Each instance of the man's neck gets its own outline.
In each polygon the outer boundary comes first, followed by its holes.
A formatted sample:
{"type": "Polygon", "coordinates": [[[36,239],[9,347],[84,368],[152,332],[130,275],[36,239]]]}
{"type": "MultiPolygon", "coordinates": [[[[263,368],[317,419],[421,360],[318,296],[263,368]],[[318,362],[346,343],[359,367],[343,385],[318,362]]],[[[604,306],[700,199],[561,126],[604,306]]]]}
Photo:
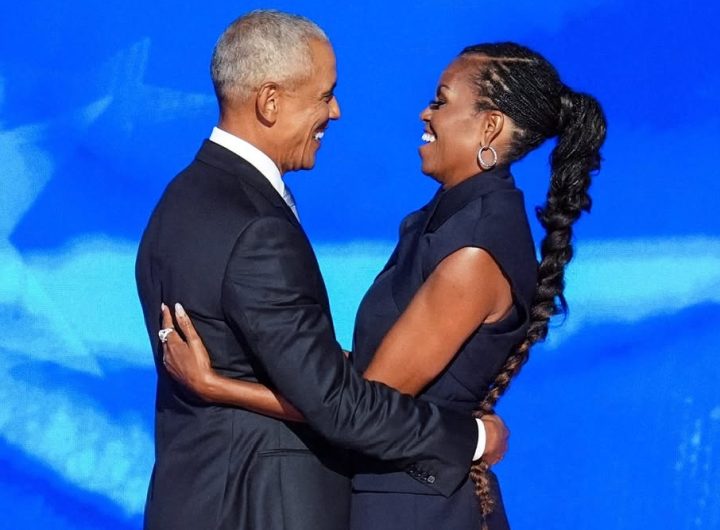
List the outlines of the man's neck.
{"type": "Polygon", "coordinates": [[[253,121],[249,119],[239,119],[235,117],[221,116],[217,126],[218,128],[239,138],[251,144],[269,157],[280,170],[281,175],[284,173],[276,156],[273,148],[253,126],[253,121]]]}

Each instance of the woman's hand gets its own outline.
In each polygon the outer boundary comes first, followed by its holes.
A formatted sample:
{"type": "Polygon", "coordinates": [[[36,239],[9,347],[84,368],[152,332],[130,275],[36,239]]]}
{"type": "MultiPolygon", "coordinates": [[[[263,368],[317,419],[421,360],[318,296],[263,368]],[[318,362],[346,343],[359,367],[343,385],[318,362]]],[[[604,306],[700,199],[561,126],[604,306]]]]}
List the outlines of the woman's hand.
{"type": "MultiPolygon", "coordinates": [[[[198,335],[190,319],[181,304],[177,303],[175,307],[175,317],[180,331],[186,340],[183,340],[179,332],[172,332],[167,337],[167,341],[163,343],[163,364],[173,378],[190,389],[200,397],[209,401],[213,379],[216,375],[211,366],[209,355],[201,339],[198,335]]],[[[162,328],[175,328],[170,310],[166,305],[162,303],[162,328]]]]}
{"type": "MultiPolygon", "coordinates": [[[[179,329],[185,339],[177,332],[170,332],[167,336],[167,341],[163,343],[163,362],[169,374],[176,380],[191,390],[205,401],[244,408],[255,412],[287,421],[304,422],[303,415],[281,396],[262,384],[218,375],[211,366],[209,355],[184,308],[178,302],[175,306],[175,316],[179,329]]],[[[162,304],[162,326],[166,329],[174,329],[172,314],[167,306],[162,304]]]]}

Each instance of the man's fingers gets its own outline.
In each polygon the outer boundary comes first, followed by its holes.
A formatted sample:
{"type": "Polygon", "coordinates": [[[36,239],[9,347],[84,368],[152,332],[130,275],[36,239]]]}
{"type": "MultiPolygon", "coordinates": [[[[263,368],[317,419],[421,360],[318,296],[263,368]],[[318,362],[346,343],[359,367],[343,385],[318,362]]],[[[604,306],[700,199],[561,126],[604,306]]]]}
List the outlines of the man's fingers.
{"type": "Polygon", "coordinates": [[[507,426],[500,416],[493,414],[486,414],[481,417],[481,420],[486,421],[492,424],[498,428],[497,432],[506,440],[506,444],[510,436],[510,432],[507,426]]]}
{"type": "Polygon", "coordinates": [[[194,341],[199,339],[198,335],[191,320],[187,314],[183,307],[180,303],[175,303],[175,315],[178,322],[179,326],[182,331],[188,342],[194,341]]]}

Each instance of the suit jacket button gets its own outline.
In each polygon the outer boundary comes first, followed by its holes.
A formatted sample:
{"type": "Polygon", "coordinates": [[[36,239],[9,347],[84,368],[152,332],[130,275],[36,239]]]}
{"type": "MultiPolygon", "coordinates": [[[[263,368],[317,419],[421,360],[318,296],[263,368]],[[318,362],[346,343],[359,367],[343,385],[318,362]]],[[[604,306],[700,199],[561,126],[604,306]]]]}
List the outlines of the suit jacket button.
{"type": "Polygon", "coordinates": [[[434,483],[436,479],[434,475],[429,475],[427,478],[427,482],[431,484],[433,484],[434,483]]]}

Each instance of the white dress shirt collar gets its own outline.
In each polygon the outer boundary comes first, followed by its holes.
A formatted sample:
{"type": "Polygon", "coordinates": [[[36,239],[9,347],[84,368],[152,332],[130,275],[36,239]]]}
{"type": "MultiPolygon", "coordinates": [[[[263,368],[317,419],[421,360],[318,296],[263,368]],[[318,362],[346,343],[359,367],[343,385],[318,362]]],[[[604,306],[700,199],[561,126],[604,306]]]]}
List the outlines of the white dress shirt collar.
{"type": "Polygon", "coordinates": [[[214,127],[210,136],[209,140],[231,151],[245,160],[257,169],[270,183],[282,198],[286,197],[285,185],[281,177],[280,171],[272,159],[256,147],[248,142],[217,127],[214,127]]]}

